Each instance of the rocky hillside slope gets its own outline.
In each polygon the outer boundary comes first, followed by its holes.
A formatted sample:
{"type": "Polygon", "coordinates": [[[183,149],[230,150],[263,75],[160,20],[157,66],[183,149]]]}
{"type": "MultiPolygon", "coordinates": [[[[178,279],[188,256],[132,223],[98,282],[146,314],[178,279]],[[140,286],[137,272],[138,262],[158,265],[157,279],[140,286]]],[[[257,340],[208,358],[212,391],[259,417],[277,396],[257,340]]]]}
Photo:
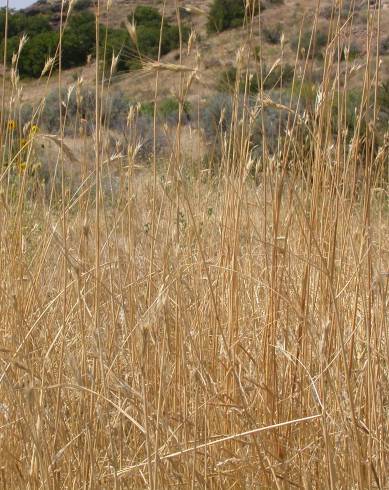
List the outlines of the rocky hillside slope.
{"type": "MultiPolygon", "coordinates": [[[[198,65],[201,75],[194,85],[194,92],[203,97],[217,89],[221,72],[233,67],[236,61],[236,53],[238,48],[245,45],[246,34],[243,28],[237,28],[210,35],[206,31],[207,16],[212,0],[188,0],[180,3],[180,14],[186,24],[197,33],[197,49],[184,56],[183,63],[187,65],[198,65]]],[[[267,7],[262,13],[262,40],[257,32],[250,41],[253,52],[260,49],[267,66],[271,66],[282,55],[283,62],[294,65],[296,57],[296,42],[300,30],[309,32],[316,10],[317,1],[309,0],[285,0],[279,3],[274,3],[269,0],[263,0],[267,7]],[[284,42],[282,54],[279,41],[282,32],[284,36],[284,42]]],[[[156,7],[162,12],[162,1],[153,0],[102,0],[101,22],[107,25],[119,27],[137,5],[146,5],[156,7]]],[[[146,72],[135,71],[116,75],[114,82],[118,88],[141,100],[146,99],[153,93],[155,76],[146,72]]],[[[369,10],[373,8],[376,0],[361,0],[356,3],[356,14],[350,27],[353,33],[353,41],[352,45],[354,61],[362,60],[365,49],[366,29],[366,22],[369,10]]],[[[389,78],[389,0],[381,0],[382,10],[381,16],[382,34],[380,53],[382,60],[382,73],[384,78],[389,78]]],[[[30,15],[41,13],[50,13],[53,22],[59,22],[61,0],[39,0],[24,11],[30,15]]],[[[70,70],[64,74],[64,81],[71,83],[77,77],[81,75],[86,82],[94,80],[94,64],[70,70]]],[[[332,0],[323,0],[320,5],[318,31],[326,33],[330,22],[332,0]]],[[[163,73],[160,79],[160,93],[167,96],[176,90],[179,77],[171,73],[163,73]]],[[[24,83],[26,96],[31,98],[41,94],[42,84],[33,80],[24,83]]],[[[169,20],[176,21],[176,1],[167,0],[164,14],[169,20]]],[[[78,0],[74,9],[94,11],[94,1],[78,0]]],[[[178,55],[177,51],[172,51],[163,58],[167,62],[177,62],[178,55]]],[[[347,22],[347,2],[344,2],[344,21],[347,22]]],[[[315,62],[315,69],[320,70],[322,67],[319,58],[315,62]]],[[[56,84],[55,75],[49,84],[56,84]]],[[[254,33],[259,30],[255,26],[254,33]]]]}

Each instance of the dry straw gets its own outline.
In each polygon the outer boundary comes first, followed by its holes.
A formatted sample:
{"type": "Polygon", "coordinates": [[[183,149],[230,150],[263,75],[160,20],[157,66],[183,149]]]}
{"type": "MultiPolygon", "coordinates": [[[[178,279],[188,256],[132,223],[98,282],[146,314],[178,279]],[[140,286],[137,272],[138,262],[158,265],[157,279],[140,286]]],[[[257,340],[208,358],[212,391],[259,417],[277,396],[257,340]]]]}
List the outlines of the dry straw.
{"type": "MultiPolygon", "coordinates": [[[[19,78],[20,58],[29,41],[24,35],[5,71],[0,122],[0,335],[0,483],[5,488],[109,488],[122,489],[213,488],[385,489],[389,487],[388,364],[388,134],[382,125],[381,80],[384,75],[378,49],[386,10],[351,2],[333,2],[330,12],[308,2],[299,37],[291,44],[292,15],[301,13],[297,3],[267,2],[267,9],[257,13],[248,1],[243,28],[205,37],[204,20],[211,2],[185,7],[195,24],[186,46],[181,25],[178,51],[162,56],[163,28],[158,53],[153,60],[139,52],[140,29],[132,20],[126,24],[141,70],[115,74],[127,46],[108,55],[104,31],[97,23],[117,20],[116,2],[96,1],[94,6],[96,17],[96,49],[81,72],[64,72],[61,49],[49,54],[38,82],[19,78]],[[216,94],[222,49],[237,63],[236,78],[228,94],[216,94]],[[267,45],[264,30],[282,12],[284,33],[278,45],[267,45]],[[319,54],[316,46],[322,24],[328,27],[328,43],[319,54]],[[119,85],[130,94],[131,106],[112,96],[119,85]],[[352,43],[361,41],[364,47],[356,61],[350,61],[352,43]],[[161,108],[174,105],[174,117],[164,118],[161,108]],[[44,129],[52,114],[58,115],[52,130],[44,129]],[[286,82],[285,69],[293,64],[294,76],[286,82]],[[107,59],[107,72],[95,59],[107,59]],[[267,88],[277,74],[275,88],[267,88]],[[24,101],[33,102],[30,114],[24,101]]],[[[165,21],[180,23],[182,12],[178,3],[165,1],[158,5],[165,21]]],[[[75,16],[77,2],[61,3],[61,44],[67,27],[66,12],[75,16]]]]}

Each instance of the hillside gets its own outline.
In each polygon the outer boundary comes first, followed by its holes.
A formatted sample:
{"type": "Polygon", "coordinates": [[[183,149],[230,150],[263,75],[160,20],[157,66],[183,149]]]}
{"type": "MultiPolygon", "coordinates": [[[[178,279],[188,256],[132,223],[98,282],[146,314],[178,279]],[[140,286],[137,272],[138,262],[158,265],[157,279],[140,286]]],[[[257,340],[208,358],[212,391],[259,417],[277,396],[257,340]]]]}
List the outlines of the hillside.
{"type": "MultiPolygon", "coordinates": [[[[223,32],[209,35],[206,31],[207,14],[212,0],[193,0],[182,4],[181,15],[182,21],[197,33],[197,50],[192,52],[190,56],[184,56],[183,63],[190,66],[198,65],[200,75],[197,84],[197,91],[202,96],[214,92],[221,72],[235,64],[236,52],[241,45],[247,47],[245,30],[241,28],[230,29],[223,32]]],[[[294,65],[296,56],[296,45],[295,41],[298,37],[300,28],[304,29],[310,25],[315,14],[315,3],[310,0],[287,0],[273,4],[270,0],[264,3],[266,7],[261,14],[263,35],[262,40],[262,56],[269,68],[280,56],[279,38],[282,31],[285,41],[282,56],[284,62],[294,65]]],[[[114,82],[118,88],[130,92],[134,98],[142,100],[152,95],[154,74],[124,72],[117,76],[114,82]],[[138,83],[141,75],[142,83],[138,83]]],[[[368,9],[366,1],[361,1],[357,4],[351,28],[352,47],[355,52],[355,62],[363,58],[366,48],[364,41],[367,32],[366,21],[368,9]]],[[[108,12],[103,2],[101,22],[110,27],[120,28],[125,18],[130,15],[140,3],[136,1],[117,0],[112,2],[108,12]]],[[[389,25],[389,0],[384,0],[381,15],[382,48],[380,54],[383,64],[382,69],[383,79],[389,77],[389,25]]],[[[59,0],[40,0],[24,11],[30,16],[41,14],[49,15],[54,26],[58,25],[60,5],[59,0]]],[[[92,81],[94,74],[93,64],[64,72],[64,80],[70,84],[75,76],[81,75],[86,82],[92,81]]],[[[328,31],[331,11],[330,0],[321,1],[318,30],[324,33],[328,31]]],[[[30,80],[24,83],[26,99],[43,95],[42,90],[48,90],[40,83],[30,80]]],[[[161,77],[160,83],[161,95],[167,95],[174,90],[175,77],[165,73],[161,77]]],[[[175,2],[167,2],[165,13],[166,19],[176,24],[175,2]]],[[[255,50],[261,42],[256,25],[258,20],[254,19],[254,31],[250,41],[251,49],[255,50]]],[[[80,0],[76,12],[93,11],[89,1],[80,0]]],[[[165,62],[175,62],[179,51],[174,50],[162,57],[165,62]]],[[[161,3],[154,0],[146,0],[140,4],[159,8],[161,13],[161,3]]],[[[321,60],[316,60],[312,69],[320,73],[322,66],[321,60]]],[[[48,86],[56,84],[54,76],[48,86]]],[[[347,1],[343,10],[346,19],[347,1]]],[[[353,83],[357,85],[361,82],[357,78],[353,83]]]]}

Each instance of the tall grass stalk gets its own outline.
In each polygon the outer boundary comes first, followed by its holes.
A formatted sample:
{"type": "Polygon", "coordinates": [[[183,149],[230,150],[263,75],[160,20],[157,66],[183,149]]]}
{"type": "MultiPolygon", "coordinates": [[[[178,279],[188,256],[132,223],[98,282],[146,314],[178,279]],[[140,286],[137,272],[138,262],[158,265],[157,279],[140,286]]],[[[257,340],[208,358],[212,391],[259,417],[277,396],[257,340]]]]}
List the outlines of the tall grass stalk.
{"type": "MultiPolygon", "coordinates": [[[[187,133],[183,125],[185,102],[203,99],[201,38],[192,34],[189,49],[181,38],[174,62],[161,56],[162,24],[157,60],[144,59],[138,49],[142,70],[126,76],[137,81],[154,76],[151,159],[143,159],[138,131],[141,105],[128,106],[126,146],[121,146],[105,104],[115,89],[115,60],[106,59],[107,38],[99,26],[105,5],[96,1],[96,38],[93,122],[78,107],[76,117],[71,114],[71,90],[81,99],[82,77],[63,95],[65,80],[61,59],[66,3],[62,2],[59,48],[45,70],[46,88],[57,83],[60,124],[58,134],[45,134],[42,123],[44,100],[35,104],[31,121],[22,121],[22,87],[31,82],[17,77],[19,56],[5,70],[2,86],[0,194],[0,482],[4,488],[147,488],[152,490],[170,488],[387,488],[389,459],[388,212],[388,134],[381,135],[379,112],[381,11],[378,6],[366,12],[366,52],[358,68],[349,57],[356,6],[352,1],[345,21],[338,1],[333,4],[326,47],[323,51],[322,76],[307,104],[306,92],[316,71],[315,41],[320,19],[320,2],[313,12],[310,47],[302,60],[299,45],[295,58],[295,74],[285,103],[283,82],[275,98],[264,89],[267,63],[254,49],[262,28],[262,12],[256,17],[253,5],[247,8],[241,47],[236,54],[237,72],[229,116],[227,108],[222,111],[209,163],[185,154],[187,133]],[[162,128],[158,109],[165,76],[179,101],[177,126],[162,128]],[[348,120],[352,77],[359,75],[362,93],[351,128],[348,120]],[[157,140],[164,129],[169,151],[159,154],[157,140]],[[268,133],[272,119],[278,129],[275,145],[268,133]],[[258,78],[258,94],[251,94],[251,76],[258,78]]],[[[179,2],[162,2],[163,17],[172,12],[181,25],[179,2]]],[[[283,35],[277,63],[282,77],[288,47],[283,35]]],[[[191,122],[202,119],[202,102],[191,122]]]]}

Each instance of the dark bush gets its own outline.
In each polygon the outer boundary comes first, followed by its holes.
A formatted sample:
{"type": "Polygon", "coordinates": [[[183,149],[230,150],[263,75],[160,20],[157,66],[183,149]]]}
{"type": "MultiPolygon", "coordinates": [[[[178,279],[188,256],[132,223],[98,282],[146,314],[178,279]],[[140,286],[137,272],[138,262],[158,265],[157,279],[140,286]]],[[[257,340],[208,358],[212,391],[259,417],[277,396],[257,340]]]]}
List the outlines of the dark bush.
{"type": "MultiPolygon", "coordinates": [[[[157,116],[159,120],[173,124],[177,123],[179,119],[179,102],[176,98],[172,97],[168,97],[160,101],[157,105],[157,116]]],[[[154,114],[154,102],[146,102],[141,104],[141,114],[148,117],[152,118],[154,114]]],[[[190,120],[191,107],[189,103],[185,101],[181,118],[181,122],[184,124],[190,120]]]]}
{"type": "Polygon", "coordinates": [[[110,69],[113,54],[118,55],[120,54],[118,61],[117,70],[122,71],[127,69],[139,67],[139,63],[136,59],[137,52],[135,47],[133,45],[127,30],[123,29],[108,29],[107,34],[106,61],[107,68],[110,69]]]}
{"type": "Polygon", "coordinates": [[[352,42],[349,47],[349,52],[348,57],[349,55],[349,60],[352,61],[359,57],[361,55],[361,51],[359,47],[354,43],[352,42]]]}
{"type": "MultiPolygon", "coordinates": [[[[359,113],[362,101],[362,92],[358,88],[353,90],[349,90],[345,96],[345,105],[346,109],[345,118],[345,123],[350,135],[352,135],[356,128],[357,118],[357,114],[359,113]]],[[[334,97],[333,111],[332,109],[333,130],[335,134],[338,132],[338,97],[334,97]]],[[[362,129],[364,126],[364,120],[363,123],[362,129]]]]}
{"type": "Polygon", "coordinates": [[[276,26],[272,27],[267,27],[265,26],[262,30],[262,34],[264,41],[270,44],[278,44],[280,41],[282,32],[282,28],[281,24],[277,24],[276,26]]]}
{"type": "MultiPolygon", "coordinates": [[[[158,55],[162,17],[156,8],[141,6],[137,6],[133,15],[137,28],[137,34],[138,46],[141,53],[147,56],[154,57],[158,55]]],[[[171,24],[164,19],[161,44],[161,54],[165,54],[174,49],[179,47],[179,27],[171,24]]],[[[189,32],[188,28],[182,27],[183,42],[187,40],[189,36],[189,32]]]]}
{"type": "Polygon", "coordinates": [[[272,72],[268,74],[266,64],[264,70],[265,78],[263,84],[265,90],[268,90],[282,86],[288,86],[292,83],[294,76],[294,67],[288,63],[282,66],[277,65],[272,72]]]}
{"type": "Polygon", "coordinates": [[[181,20],[185,20],[187,21],[191,20],[192,16],[191,12],[186,8],[181,6],[179,8],[179,13],[181,20]]]}
{"type": "MultiPolygon", "coordinates": [[[[88,12],[84,12],[75,14],[71,17],[62,39],[62,64],[63,68],[69,68],[79,66],[85,64],[88,56],[94,52],[95,40],[95,18],[93,14],[88,12]]],[[[19,72],[21,76],[39,77],[45,64],[47,58],[55,54],[59,40],[59,33],[50,29],[43,29],[44,24],[40,24],[41,20],[37,23],[33,24],[39,31],[38,24],[42,27],[43,31],[35,34],[30,35],[21,53],[19,61],[19,72]]],[[[10,61],[14,52],[18,49],[19,41],[19,37],[24,31],[19,31],[17,36],[11,37],[8,41],[8,46],[7,59],[10,61]]],[[[1,53],[4,53],[4,40],[1,45],[1,53]]],[[[37,16],[32,19],[38,19],[37,16]]],[[[28,33],[33,31],[25,31],[28,33]]]]}
{"type": "MultiPolygon", "coordinates": [[[[37,35],[28,40],[22,51],[19,61],[19,72],[22,76],[39,77],[41,74],[48,56],[54,55],[58,44],[58,33],[53,31],[49,31],[37,35]]],[[[19,43],[19,38],[13,37],[8,44],[8,58],[10,59],[13,52],[15,52],[19,43]]]]}
{"type": "Polygon", "coordinates": [[[133,17],[137,25],[150,26],[156,26],[160,28],[162,20],[162,17],[158,10],[152,7],[144,6],[137,6],[133,14],[133,17]]]}
{"type": "Polygon", "coordinates": [[[385,115],[386,121],[388,124],[389,112],[389,81],[385,81],[380,85],[378,93],[378,101],[380,109],[380,113],[381,115],[385,115]]]}
{"type": "Polygon", "coordinates": [[[77,0],[74,6],[74,9],[77,10],[84,10],[89,8],[93,6],[93,0],[77,0]]]}
{"type": "Polygon", "coordinates": [[[299,49],[299,56],[303,58],[309,55],[309,58],[314,58],[323,59],[322,49],[326,46],[327,42],[327,34],[321,31],[316,32],[313,38],[312,42],[311,49],[309,49],[312,35],[311,31],[306,31],[302,33],[300,41],[298,36],[293,37],[291,41],[291,47],[295,50],[299,49]]]}
{"type": "MultiPolygon", "coordinates": [[[[230,28],[241,27],[243,24],[245,16],[245,0],[213,0],[208,16],[207,29],[209,33],[220,32],[230,28]]],[[[257,13],[258,6],[256,1],[255,3],[255,13],[257,13]]],[[[249,11],[247,15],[251,15],[249,11]]]]}
{"type": "MultiPolygon", "coordinates": [[[[19,64],[19,72],[21,76],[39,77],[48,56],[53,56],[57,48],[59,37],[57,32],[52,30],[49,17],[41,15],[30,17],[22,13],[11,13],[9,20],[7,60],[10,61],[19,44],[19,37],[24,33],[28,35],[28,40],[21,54],[19,64]]],[[[159,49],[160,33],[162,18],[156,8],[137,6],[133,14],[137,27],[137,34],[138,46],[134,46],[126,29],[107,29],[107,40],[106,63],[110,68],[113,53],[120,54],[117,70],[131,69],[140,67],[139,55],[151,58],[157,57],[159,49]]],[[[85,11],[72,14],[64,32],[62,43],[62,68],[68,68],[80,66],[86,63],[88,56],[95,53],[95,17],[93,13],[85,11]]],[[[164,21],[163,26],[161,48],[161,55],[165,54],[179,46],[179,27],[164,21]]],[[[90,0],[80,0],[75,4],[80,11],[90,5],[90,0]]],[[[0,27],[3,35],[5,20],[5,9],[0,9],[0,27]]],[[[184,42],[189,38],[189,29],[185,26],[181,30],[184,42]]],[[[101,39],[104,44],[106,28],[101,25],[101,39]]],[[[4,42],[0,46],[0,56],[4,51],[4,42]]]]}
{"type": "MultiPolygon", "coordinates": [[[[34,16],[28,16],[22,12],[14,12],[10,11],[8,18],[8,32],[7,34],[9,38],[16,36],[21,36],[23,33],[31,37],[38,34],[52,30],[49,20],[49,17],[41,14],[34,16]]],[[[5,25],[6,11],[3,7],[0,11],[0,40],[3,40],[5,33],[5,25]]]]}
{"type": "Polygon", "coordinates": [[[87,12],[71,15],[67,28],[64,33],[62,44],[62,64],[63,68],[67,68],[79,66],[86,63],[88,55],[94,53],[95,39],[95,18],[94,14],[87,12]]]}
{"type": "Polygon", "coordinates": [[[389,36],[385,36],[380,42],[379,54],[381,55],[385,55],[389,53],[389,36]]]}
{"type": "MultiPolygon", "coordinates": [[[[137,44],[136,47],[125,29],[112,29],[108,30],[107,57],[109,64],[114,51],[116,55],[121,52],[118,63],[118,71],[124,70],[140,68],[139,54],[148,58],[155,58],[158,56],[160,40],[160,34],[162,18],[158,11],[151,7],[138,6],[135,10],[133,14],[128,17],[130,21],[133,17],[136,24],[137,44]]],[[[179,27],[164,20],[161,41],[161,54],[163,55],[179,47],[179,27]]],[[[183,25],[181,30],[184,43],[189,38],[189,29],[183,25]]]]}

